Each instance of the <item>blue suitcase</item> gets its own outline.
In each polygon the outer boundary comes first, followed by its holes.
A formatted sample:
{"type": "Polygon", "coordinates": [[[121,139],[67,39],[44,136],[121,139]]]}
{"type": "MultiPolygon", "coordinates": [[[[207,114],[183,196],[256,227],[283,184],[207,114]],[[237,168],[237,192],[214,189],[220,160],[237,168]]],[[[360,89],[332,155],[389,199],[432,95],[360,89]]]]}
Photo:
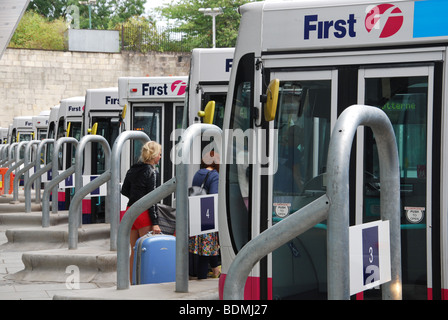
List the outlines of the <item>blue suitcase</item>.
{"type": "Polygon", "coordinates": [[[173,235],[155,234],[149,233],[137,239],[134,249],[134,254],[132,284],[143,284],[169,282],[175,282],[175,255],[176,239],[173,235]]]}

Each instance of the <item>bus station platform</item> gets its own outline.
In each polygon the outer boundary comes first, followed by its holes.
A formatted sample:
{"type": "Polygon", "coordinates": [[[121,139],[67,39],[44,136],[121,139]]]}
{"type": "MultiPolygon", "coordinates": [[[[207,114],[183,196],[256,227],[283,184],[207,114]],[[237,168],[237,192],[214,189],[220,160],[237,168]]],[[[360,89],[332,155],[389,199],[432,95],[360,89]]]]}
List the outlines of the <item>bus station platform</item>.
{"type": "Polygon", "coordinates": [[[78,249],[68,250],[68,212],[50,213],[51,221],[51,226],[47,228],[42,228],[40,218],[42,214],[38,207],[33,207],[30,213],[21,212],[20,207],[23,203],[17,202],[13,204],[8,202],[3,194],[0,198],[0,300],[161,300],[218,300],[218,279],[194,280],[189,280],[188,293],[181,293],[175,292],[175,282],[169,283],[137,285],[123,290],[118,290],[116,286],[116,252],[110,251],[109,247],[109,224],[84,224],[79,230],[79,238],[78,249]]]}

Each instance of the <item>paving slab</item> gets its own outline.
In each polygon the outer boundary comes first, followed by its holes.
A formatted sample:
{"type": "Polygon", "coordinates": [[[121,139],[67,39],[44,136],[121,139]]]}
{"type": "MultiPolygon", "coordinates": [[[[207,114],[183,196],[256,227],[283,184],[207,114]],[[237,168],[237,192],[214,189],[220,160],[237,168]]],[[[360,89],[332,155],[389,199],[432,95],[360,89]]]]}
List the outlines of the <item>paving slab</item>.
{"type": "MultiPolygon", "coordinates": [[[[68,229],[68,224],[61,224],[46,228],[38,227],[16,227],[11,229],[7,229],[5,233],[8,241],[0,246],[0,249],[6,249],[11,251],[15,250],[24,251],[49,249],[68,248],[68,238],[69,234],[68,229]]],[[[110,237],[110,224],[86,224],[78,228],[78,245],[79,245],[93,241],[107,241],[110,237]]]]}
{"type": "Polygon", "coordinates": [[[150,284],[130,286],[130,289],[118,290],[114,287],[86,290],[80,290],[66,291],[62,293],[56,293],[53,297],[54,300],[219,300],[218,287],[219,279],[206,279],[202,280],[189,280],[188,293],[181,293],[175,292],[175,282],[155,284],[150,284]]]}
{"type": "Polygon", "coordinates": [[[24,252],[22,256],[22,260],[24,268],[20,271],[5,277],[7,279],[18,281],[40,281],[65,283],[68,281],[87,283],[110,283],[112,284],[116,282],[116,253],[103,246],[90,246],[86,247],[81,247],[75,250],[63,249],[43,250],[24,252]]]}

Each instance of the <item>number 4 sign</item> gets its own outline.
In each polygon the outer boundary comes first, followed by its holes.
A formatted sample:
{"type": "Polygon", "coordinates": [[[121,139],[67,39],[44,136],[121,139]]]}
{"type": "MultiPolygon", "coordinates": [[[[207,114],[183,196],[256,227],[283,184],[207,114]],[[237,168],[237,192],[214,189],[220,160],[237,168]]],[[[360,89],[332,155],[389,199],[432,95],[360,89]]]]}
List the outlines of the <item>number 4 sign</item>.
{"type": "Polygon", "coordinates": [[[349,228],[350,253],[350,295],[375,287],[391,280],[390,244],[389,221],[376,221],[369,223],[353,226],[349,228]]]}
{"type": "Polygon", "coordinates": [[[217,213],[218,203],[218,199],[217,194],[209,194],[211,195],[195,196],[189,197],[189,235],[192,236],[218,231],[218,217],[217,213]]]}

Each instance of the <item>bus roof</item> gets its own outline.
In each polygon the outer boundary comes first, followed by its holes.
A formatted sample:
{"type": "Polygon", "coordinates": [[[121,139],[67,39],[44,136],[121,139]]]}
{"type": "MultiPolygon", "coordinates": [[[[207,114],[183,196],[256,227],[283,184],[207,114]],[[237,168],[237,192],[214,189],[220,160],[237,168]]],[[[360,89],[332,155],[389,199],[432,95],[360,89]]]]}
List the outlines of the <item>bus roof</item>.
{"type": "Polygon", "coordinates": [[[48,127],[49,119],[49,113],[47,114],[41,114],[32,117],[33,122],[33,126],[36,128],[46,128],[48,127]]]}
{"type": "Polygon", "coordinates": [[[58,114],[58,118],[65,117],[63,118],[78,117],[80,120],[82,117],[83,108],[85,103],[85,97],[83,96],[78,96],[76,97],[72,97],[64,99],[61,100],[58,114]]]}
{"type": "Polygon", "coordinates": [[[18,116],[13,118],[13,126],[14,128],[23,129],[32,129],[33,122],[32,120],[32,116],[18,116]]]}
{"type": "Polygon", "coordinates": [[[190,82],[196,83],[203,82],[228,82],[230,77],[230,72],[232,65],[233,57],[235,49],[233,48],[197,48],[192,50],[192,54],[190,70],[190,82]]]}
{"type": "Polygon", "coordinates": [[[85,106],[86,110],[97,109],[105,109],[110,110],[115,109],[120,110],[123,108],[119,105],[118,96],[118,87],[110,87],[112,88],[107,88],[87,89],[85,99],[85,106]]]}
{"type": "Polygon", "coordinates": [[[369,0],[310,0],[308,1],[261,2],[245,4],[239,8],[242,15],[240,30],[237,42],[237,47],[254,47],[260,52],[279,51],[298,51],[322,49],[360,47],[388,46],[448,41],[448,26],[445,22],[445,13],[448,8],[448,2],[439,0],[413,1],[400,0],[394,1],[388,1],[380,0],[374,3],[369,0]]]}

